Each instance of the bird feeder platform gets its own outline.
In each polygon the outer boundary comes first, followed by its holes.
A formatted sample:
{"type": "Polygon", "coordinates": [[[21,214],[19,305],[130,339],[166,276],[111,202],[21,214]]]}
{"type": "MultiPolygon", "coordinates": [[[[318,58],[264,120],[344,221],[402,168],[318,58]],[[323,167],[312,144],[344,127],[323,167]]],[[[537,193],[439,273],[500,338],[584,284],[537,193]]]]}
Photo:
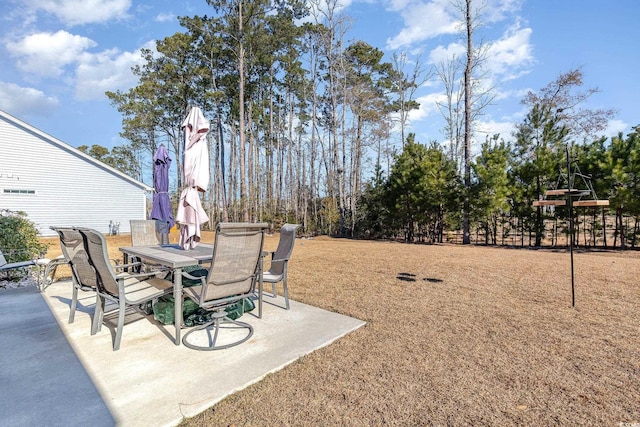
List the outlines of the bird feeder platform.
{"type": "Polygon", "coordinates": [[[595,193],[589,190],[573,189],[554,189],[545,191],[545,199],[541,200],[537,200],[533,202],[533,207],[558,206],[567,206],[567,198],[572,197],[572,205],[575,207],[600,207],[609,206],[609,200],[587,199],[581,200],[582,197],[589,196],[593,196],[595,193]],[[559,196],[564,197],[564,199],[546,199],[546,197],[557,197],[559,196]]]}
{"type": "Polygon", "coordinates": [[[533,202],[533,206],[535,207],[540,206],[565,206],[567,201],[563,200],[537,200],[533,202]]]}
{"type": "Polygon", "coordinates": [[[580,207],[598,207],[609,206],[609,200],[576,200],[578,201],[573,201],[573,206],[580,207]]]}

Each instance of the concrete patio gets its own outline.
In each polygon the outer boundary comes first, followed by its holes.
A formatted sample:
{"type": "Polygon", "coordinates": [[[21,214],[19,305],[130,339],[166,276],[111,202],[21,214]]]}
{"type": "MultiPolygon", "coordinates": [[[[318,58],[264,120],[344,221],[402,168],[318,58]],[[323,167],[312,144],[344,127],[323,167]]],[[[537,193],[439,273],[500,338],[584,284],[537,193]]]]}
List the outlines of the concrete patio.
{"type": "Polygon", "coordinates": [[[173,343],[174,328],[133,314],[125,326],[120,351],[112,352],[113,322],[106,323],[98,334],[90,336],[91,316],[95,302],[94,294],[81,293],[74,324],[68,324],[72,285],[68,280],[54,283],[41,294],[33,287],[0,291],[0,333],[3,345],[0,361],[0,426],[31,425],[113,425],[132,426],[143,425],[166,426],[177,425],[183,418],[196,415],[232,393],[257,382],[268,374],[279,370],[306,354],[324,346],[364,325],[363,321],[291,301],[291,310],[287,311],[273,304],[284,304],[283,299],[265,296],[264,312],[262,320],[249,312],[241,318],[254,326],[254,335],[248,342],[225,350],[210,352],[198,352],[173,343]]]}

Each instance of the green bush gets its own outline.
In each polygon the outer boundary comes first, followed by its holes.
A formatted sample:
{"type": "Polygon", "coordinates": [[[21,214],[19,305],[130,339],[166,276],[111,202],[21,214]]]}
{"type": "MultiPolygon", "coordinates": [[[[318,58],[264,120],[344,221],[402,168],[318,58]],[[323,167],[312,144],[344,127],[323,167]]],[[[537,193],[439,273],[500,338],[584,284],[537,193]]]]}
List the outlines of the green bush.
{"type": "Polygon", "coordinates": [[[27,214],[24,212],[18,212],[5,209],[0,211],[0,249],[9,263],[14,262],[26,261],[36,258],[47,251],[47,245],[43,244],[39,242],[39,233],[33,222],[27,219],[27,214]]]}

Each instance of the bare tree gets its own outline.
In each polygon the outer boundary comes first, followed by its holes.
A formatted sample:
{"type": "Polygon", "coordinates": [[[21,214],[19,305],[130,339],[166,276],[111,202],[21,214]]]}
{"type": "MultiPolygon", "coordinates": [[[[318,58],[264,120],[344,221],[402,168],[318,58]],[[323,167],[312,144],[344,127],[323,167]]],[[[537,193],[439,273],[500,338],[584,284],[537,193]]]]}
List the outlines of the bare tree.
{"type": "Polygon", "coordinates": [[[346,114],[342,104],[343,93],[346,93],[345,68],[343,50],[343,43],[344,37],[349,28],[348,19],[337,12],[340,5],[339,0],[310,0],[311,12],[317,23],[324,25],[325,31],[320,32],[320,54],[326,70],[324,91],[325,109],[323,118],[327,129],[326,140],[320,141],[323,146],[323,153],[326,157],[322,160],[326,171],[328,196],[336,203],[340,215],[341,231],[344,230],[344,216],[347,204],[346,195],[346,177],[345,126],[346,114]]]}
{"type": "Polygon", "coordinates": [[[464,75],[464,182],[465,190],[463,210],[463,244],[470,244],[470,229],[469,212],[470,208],[469,199],[469,195],[471,188],[471,161],[470,157],[472,132],[471,113],[471,99],[472,95],[471,88],[471,81],[474,57],[473,56],[473,30],[474,30],[471,11],[471,0],[466,0],[465,18],[467,49],[466,61],[464,75]]]}
{"type": "Polygon", "coordinates": [[[464,92],[463,85],[459,84],[462,65],[459,58],[455,56],[446,61],[443,61],[436,66],[436,74],[443,84],[445,92],[445,102],[435,102],[438,108],[445,120],[445,131],[446,137],[449,142],[449,153],[451,160],[455,162],[457,171],[462,175],[462,167],[464,163],[461,159],[462,155],[462,131],[464,120],[462,104],[464,92]]]}
{"type": "Polygon", "coordinates": [[[453,5],[460,13],[464,27],[465,53],[463,84],[463,94],[464,107],[463,120],[464,128],[463,133],[464,171],[463,175],[464,187],[463,210],[463,244],[470,244],[470,203],[469,196],[471,189],[471,147],[474,128],[474,123],[477,118],[492,101],[494,96],[494,88],[483,86],[488,77],[482,66],[487,54],[487,46],[481,43],[477,47],[474,43],[475,32],[482,24],[482,14],[487,2],[482,2],[480,6],[474,8],[474,0],[454,0],[453,5]]]}
{"type": "Polygon", "coordinates": [[[392,79],[392,93],[397,94],[397,99],[394,103],[393,109],[399,112],[399,119],[401,130],[401,139],[402,145],[404,148],[406,135],[406,128],[408,121],[408,116],[411,110],[419,108],[419,104],[415,100],[415,94],[418,88],[432,77],[433,71],[425,71],[419,56],[415,61],[413,67],[407,74],[405,71],[408,66],[408,55],[404,52],[393,54],[393,60],[392,64],[393,68],[392,79]]]}
{"type": "Polygon", "coordinates": [[[597,135],[606,129],[608,122],[617,112],[613,109],[592,109],[583,107],[589,98],[601,91],[596,87],[589,88],[583,91],[577,91],[583,84],[583,72],[578,68],[561,74],[553,81],[536,93],[530,91],[521,102],[531,108],[537,105],[545,106],[556,113],[562,124],[568,128],[570,136],[577,138],[587,138],[596,139],[601,135],[597,135]]]}

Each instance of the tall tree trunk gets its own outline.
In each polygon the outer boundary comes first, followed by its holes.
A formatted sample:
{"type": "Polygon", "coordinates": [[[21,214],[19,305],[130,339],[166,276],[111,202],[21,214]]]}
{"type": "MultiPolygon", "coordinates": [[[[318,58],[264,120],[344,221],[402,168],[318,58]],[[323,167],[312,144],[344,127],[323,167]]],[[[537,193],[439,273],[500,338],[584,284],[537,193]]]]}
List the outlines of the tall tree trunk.
{"type": "MultiPolygon", "coordinates": [[[[316,129],[316,116],[315,109],[312,110],[312,131],[311,138],[309,142],[310,146],[310,154],[309,165],[310,169],[308,183],[309,181],[309,199],[311,202],[311,206],[312,210],[311,214],[313,222],[316,224],[318,223],[318,204],[316,186],[319,181],[316,177],[316,168],[317,146],[316,140],[317,136],[316,129]]],[[[316,96],[314,93],[314,103],[316,96]]]]}
{"type": "Polygon", "coordinates": [[[269,104],[269,133],[267,145],[268,154],[267,155],[267,197],[269,209],[269,213],[272,217],[275,215],[274,178],[274,134],[275,130],[274,109],[274,98],[273,67],[271,67],[270,72],[269,104]]]}
{"type": "Polygon", "coordinates": [[[306,229],[307,223],[308,199],[308,188],[311,187],[307,185],[306,162],[306,157],[302,148],[303,141],[302,138],[302,132],[299,132],[298,137],[298,144],[299,150],[298,154],[299,170],[298,174],[299,180],[299,214],[296,219],[297,223],[302,223],[303,229],[306,229]]]}
{"type": "Polygon", "coordinates": [[[361,116],[357,116],[356,121],[356,134],[352,149],[352,162],[350,198],[351,201],[350,206],[351,215],[350,220],[350,235],[353,236],[355,231],[355,227],[357,211],[358,196],[360,192],[360,183],[362,148],[362,134],[363,120],[361,116]]]}
{"type": "Polygon", "coordinates": [[[236,144],[237,146],[237,130],[234,124],[231,125],[229,142],[230,146],[229,153],[229,171],[227,175],[229,176],[228,194],[227,199],[231,207],[230,216],[231,220],[237,220],[237,200],[235,195],[237,194],[237,172],[238,170],[236,144]]]}
{"type": "MultiPolygon", "coordinates": [[[[623,249],[627,248],[626,247],[625,236],[625,232],[624,228],[622,208],[618,207],[616,210],[616,225],[617,233],[616,235],[620,237],[620,247],[623,249]]],[[[614,244],[614,249],[615,247],[615,242],[614,244]]]]}
{"type": "MultiPolygon", "coordinates": [[[[535,237],[535,246],[540,248],[542,241],[542,236],[544,227],[542,215],[542,207],[537,205],[536,210],[535,237]]],[[[542,191],[541,178],[538,174],[536,177],[536,193],[539,198],[542,191]]]]}
{"type": "Polygon", "coordinates": [[[245,98],[244,94],[245,84],[245,49],[243,39],[243,14],[242,7],[243,1],[238,1],[238,18],[239,34],[238,59],[239,89],[239,143],[238,150],[240,185],[240,205],[241,217],[243,221],[248,222],[249,216],[247,206],[247,195],[245,161],[245,143],[246,139],[245,124],[245,98]]]}
{"type": "Polygon", "coordinates": [[[282,128],[283,124],[281,103],[278,103],[276,119],[277,121],[276,127],[277,131],[276,142],[276,170],[277,174],[276,191],[276,214],[280,214],[282,210],[283,176],[284,172],[283,155],[282,128]]]}
{"type": "Polygon", "coordinates": [[[255,220],[255,215],[257,211],[255,208],[257,205],[257,199],[256,195],[257,187],[256,177],[254,175],[254,134],[253,130],[254,128],[252,120],[253,114],[252,115],[253,106],[253,102],[249,103],[247,118],[248,132],[248,154],[247,158],[248,178],[249,176],[247,191],[247,201],[248,206],[247,221],[251,219],[255,220]]]}
{"type": "Polygon", "coordinates": [[[288,97],[288,112],[289,122],[288,120],[289,141],[287,155],[287,168],[288,172],[287,177],[287,183],[289,190],[287,198],[288,200],[287,214],[295,212],[296,188],[294,177],[294,173],[295,171],[293,159],[293,151],[295,146],[294,141],[294,101],[293,92],[289,90],[288,97]]]}
{"type": "Polygon", "coordinates": [[[470,203],[471,179],[471,162],[470,158],[471,142],[471,112],[472,104],[471,99],[472,95],[471,90],[471,79],[473,60],[473,45],[472,40],[473,34],[473,30],[471,14],[471,0],[466,0],[466,9],[465,13],[466,21],[467,49],[467,54],[464,78],[465,107],[464,146],[464,188],[463,215],[463,244],[470,244],[470,203]]]}
{"type": "Polygon", "coordinates": [[[607,235],[606,220],[606,216],[605,209],[603,206],[602,211],[602,220],[603,224],[602,228],[603,232],[603,242],[604,248],[607,248],[607,235]]]}

